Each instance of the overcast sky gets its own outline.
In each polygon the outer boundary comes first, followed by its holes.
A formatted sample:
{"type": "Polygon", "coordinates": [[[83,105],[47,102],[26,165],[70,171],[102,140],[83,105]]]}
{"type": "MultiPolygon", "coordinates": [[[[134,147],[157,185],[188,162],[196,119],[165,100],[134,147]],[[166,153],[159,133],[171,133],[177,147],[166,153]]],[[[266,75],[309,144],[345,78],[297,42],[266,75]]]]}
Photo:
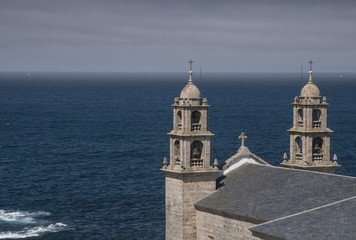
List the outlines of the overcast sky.
{"type": "Polygon", "coordinates": [[[194,59],[193,70],[198,71],[200,66],[207,72],[299,72],[302,64],[307,69],[309,58],[316,62],[313,66],[314,71],[356,72],[356,1],[329,0],[259,1],[234,1],[214,0],[188,1],[184,0],[166,1],[76,0],[0,0],[0,71],[65,71],[156,72],[179,72],[188,70],[188,59],[194,59]]]}

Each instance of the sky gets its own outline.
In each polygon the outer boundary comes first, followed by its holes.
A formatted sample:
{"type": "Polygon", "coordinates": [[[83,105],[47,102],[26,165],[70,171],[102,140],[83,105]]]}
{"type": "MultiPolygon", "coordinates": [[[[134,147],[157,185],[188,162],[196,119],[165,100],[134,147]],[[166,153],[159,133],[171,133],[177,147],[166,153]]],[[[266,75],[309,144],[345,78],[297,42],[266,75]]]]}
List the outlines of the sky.
{"type": "Polygon", "coordinates": [[[0,71],[123,72],[181,72],[189,70],[188,60],[193,59],[193,71],[215,72],[300,72],[301,66],[306,70],[310,59],[314,60],[313,71],[326,72],[356,72],[356,1],[332,0],[297,0],[293,1],[265,0],[234,1],[230,0],[188,0],[151,0],[140,1],[108,0],[0,0],[0,71]]]}

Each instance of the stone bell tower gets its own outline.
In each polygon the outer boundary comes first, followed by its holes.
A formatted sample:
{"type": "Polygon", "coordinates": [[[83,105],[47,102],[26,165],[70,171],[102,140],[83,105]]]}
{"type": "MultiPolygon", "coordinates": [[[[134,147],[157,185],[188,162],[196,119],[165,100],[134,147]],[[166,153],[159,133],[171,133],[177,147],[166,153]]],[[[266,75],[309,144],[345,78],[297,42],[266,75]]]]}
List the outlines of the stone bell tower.
{"type": "Polygon", "coordinates": [[[326,97],[321,98],[319,88],[312,82],[312,75],[311,66],[313,62],[310,61],[309,81],[302,89],[299,98],[296,96],[293,103],[293,127],[289,130],[290,134],[290,159],[287,161],[287,153],[284,154],[284,161],[280,164],[285,167],[310,170],[316,171],[333,173],[340,165],[336,162],[337,158],[335,153],[333,161],[330,161],[330,136],[333,131],[327,127],[327,106],[326,97]]]}
{"type": "Polygon", "coordinates": [[[202,98],[199,90],[194,84],[192,78],[192,72],[190,67],[188,83],[181,92],[180,97],[174,98],[173,111],[173,130],[168,134],[170,138],[170,157],[169,166],[166,157],[164,160],[164,165],[161,170],[165,173],[166,205],[166,240],[187,239],[196,239],[196,227],[194,203],[216,189],[216,177],[219,172],[216,166],[212,168],[210,156],[212,133],[208,131],[208,124],[207,120],[208,106],[206,98],[202,98]]]}

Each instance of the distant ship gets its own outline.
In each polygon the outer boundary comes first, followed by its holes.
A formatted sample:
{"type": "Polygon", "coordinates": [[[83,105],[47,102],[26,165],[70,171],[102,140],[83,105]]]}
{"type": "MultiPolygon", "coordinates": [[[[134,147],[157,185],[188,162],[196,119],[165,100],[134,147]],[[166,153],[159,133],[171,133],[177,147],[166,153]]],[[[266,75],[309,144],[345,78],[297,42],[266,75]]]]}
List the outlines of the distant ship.
{"type": "Polygon", "coordinates": [[[28,73],[27,76],[30,76],[32,74],[28,73]]]}
{"type": "Polygon", "coordinates": [[[341,78],[344,76],[341,74],[338,76],[341,78]]]}

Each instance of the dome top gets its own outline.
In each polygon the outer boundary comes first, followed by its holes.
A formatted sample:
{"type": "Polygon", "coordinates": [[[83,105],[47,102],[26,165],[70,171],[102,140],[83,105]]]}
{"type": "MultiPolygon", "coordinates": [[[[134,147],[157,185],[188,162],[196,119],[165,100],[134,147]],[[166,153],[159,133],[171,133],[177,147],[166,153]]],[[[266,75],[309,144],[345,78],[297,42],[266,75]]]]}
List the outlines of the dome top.
{"type": "Polygon", "coordinates": [[[312,71],[309,71],[309,82],[302,88],[301,93],[301,97],[320,97],[320,91],[318,87],[313,83],[312,78],[312,71]]]}
{"type": "Polygon", "coordinates": [[[201,95],[199,90],[194,84],[192,78],[192,71],[189,71],[189,79],[188,83],[182,90],[180,96],[180,98],[186,98],[190,99],[195,98],[201,98],[201,95]]]}

